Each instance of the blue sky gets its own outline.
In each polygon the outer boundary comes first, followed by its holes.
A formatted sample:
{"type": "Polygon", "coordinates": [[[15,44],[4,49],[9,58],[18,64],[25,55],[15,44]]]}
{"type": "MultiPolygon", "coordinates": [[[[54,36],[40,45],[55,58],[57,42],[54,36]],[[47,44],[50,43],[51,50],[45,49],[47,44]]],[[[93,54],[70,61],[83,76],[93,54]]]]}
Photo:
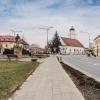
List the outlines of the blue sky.
{"type": "Polygon", "coordinates": [[[57,29],[60,36],[65,36],[67,37],[69,31],[68,31],[71,26],[74,26],[76,30],[77,37],[86,47],[88,44],[88,34],[84,33],[80,33],[81,30],[85,31],[90,33],[91,37],[91,40],[100,33],[100,0],[0,0],[0,34],[12,34],[10,30],[12,29],[16,30],[20,30],[23,32],[18,34],[25,37],[26,40],[30,43],[36,43],[42,46],[44,46],[46,42],[46,34],[45,30],[41,30],[38,28],[46,26],[51,26],[55,27],[53,29],[49,31],[49,38],[50,40],[57,29]]]}

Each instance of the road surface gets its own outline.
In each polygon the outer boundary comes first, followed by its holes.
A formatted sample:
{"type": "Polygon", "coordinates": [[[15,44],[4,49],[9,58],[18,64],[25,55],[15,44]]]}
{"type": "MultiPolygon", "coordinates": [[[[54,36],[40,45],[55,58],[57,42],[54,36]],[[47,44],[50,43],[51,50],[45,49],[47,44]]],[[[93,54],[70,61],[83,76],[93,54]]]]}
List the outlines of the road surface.
{"type": "Polygon", "coordinates": [[[100,81],[100,58],[98,57],[94,58],[96,57],[88,57],[85,55],[67,55],[63,56],[63,61],[66,63],[70,64],[72,68],[73,66],[74,68],[79,70],[85,74],[97,80],[98,81],[100,81]]]}

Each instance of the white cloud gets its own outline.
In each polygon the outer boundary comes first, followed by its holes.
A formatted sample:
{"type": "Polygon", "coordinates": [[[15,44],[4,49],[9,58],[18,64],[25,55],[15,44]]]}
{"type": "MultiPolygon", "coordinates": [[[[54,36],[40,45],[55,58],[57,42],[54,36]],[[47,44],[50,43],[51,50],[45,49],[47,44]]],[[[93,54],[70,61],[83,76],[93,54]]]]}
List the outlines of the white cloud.
{"type": "MultiPolygon", "coordinates": [[[[54,28],[50,30],[49,35],[49,39],[51,39],[55,31],[58,30],[59,35],[62,36],[67,36],[68,34],[68,30],[70,27],[71,26],[75,26],[76,30],[76,33],[78,33],[78,37],[80,41],[86,45],[88,44],[88,35],[85,33],[80,33],[79,35],[80,30],[86,31],[91,33],[91,38],[92,38],[98,34],[99,34],[100,30],[99,28],[100,24],[100,19],[99,21],[100,14],[98,13],[100,9],[99,7],[89,7],[83,8],[77,9],[79,8],[73,9],[67,9],[67,6],[63,6],[67,3],[67,5],[72,5],[77,2],[71,2],[72,0],[65,0],[64,4],[58,9],[58,11],[54,9],[54,11],[53,11],[50,9],[46,8],[46,6],[51,5],[57,1],[55,0],[41,0],[41,2],[29,4],[24,4],[16,5],[12,11],[12,16],[6,19],[1,19],[0,22],[0,33],[11,33],[10,30],[11,29],[20,30],[24,32],[20,33],[22,36],[24,33],[26,40],[30,43],[37,43],[40,45],[44,46],[46,43],[46,34],[45,30],[40,30],[39,27],[49,26],[53,26],[54,28]]],[[[77,0],[74,0],[75,1],[77,0]]],[[[78,0],[79,1],[81,0],[78,0]]]]}
{"type": "Polygon", "coordinates": [[[88,2],[88,4],[93,4],[94,3],[93,0],[87,0],[88,2]]]}

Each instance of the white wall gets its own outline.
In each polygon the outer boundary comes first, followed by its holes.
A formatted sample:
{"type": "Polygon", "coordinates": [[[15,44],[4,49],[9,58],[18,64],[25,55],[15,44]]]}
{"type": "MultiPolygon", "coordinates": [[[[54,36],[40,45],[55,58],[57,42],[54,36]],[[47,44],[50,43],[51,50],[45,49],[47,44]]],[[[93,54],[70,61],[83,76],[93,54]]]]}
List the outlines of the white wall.
{"type": "Polygon", "coordinates": [[[84,48],[80,47],[76,47],[66,46],[60,46],[60,50],[61,54],[77,54],[75,55],[81,54],[79,55],[84,54],[84,48]]]}

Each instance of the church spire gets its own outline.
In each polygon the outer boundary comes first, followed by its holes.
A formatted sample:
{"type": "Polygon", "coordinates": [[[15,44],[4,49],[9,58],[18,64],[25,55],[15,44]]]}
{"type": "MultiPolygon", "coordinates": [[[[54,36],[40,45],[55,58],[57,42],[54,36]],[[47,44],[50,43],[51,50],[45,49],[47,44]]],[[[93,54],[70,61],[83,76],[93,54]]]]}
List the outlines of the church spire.
{"type": "Polygon", "coordinates": [[[75,28],[72,26],[71,27],[69,30],[69,38],[74,39],[76,38],[75,28]]]}

